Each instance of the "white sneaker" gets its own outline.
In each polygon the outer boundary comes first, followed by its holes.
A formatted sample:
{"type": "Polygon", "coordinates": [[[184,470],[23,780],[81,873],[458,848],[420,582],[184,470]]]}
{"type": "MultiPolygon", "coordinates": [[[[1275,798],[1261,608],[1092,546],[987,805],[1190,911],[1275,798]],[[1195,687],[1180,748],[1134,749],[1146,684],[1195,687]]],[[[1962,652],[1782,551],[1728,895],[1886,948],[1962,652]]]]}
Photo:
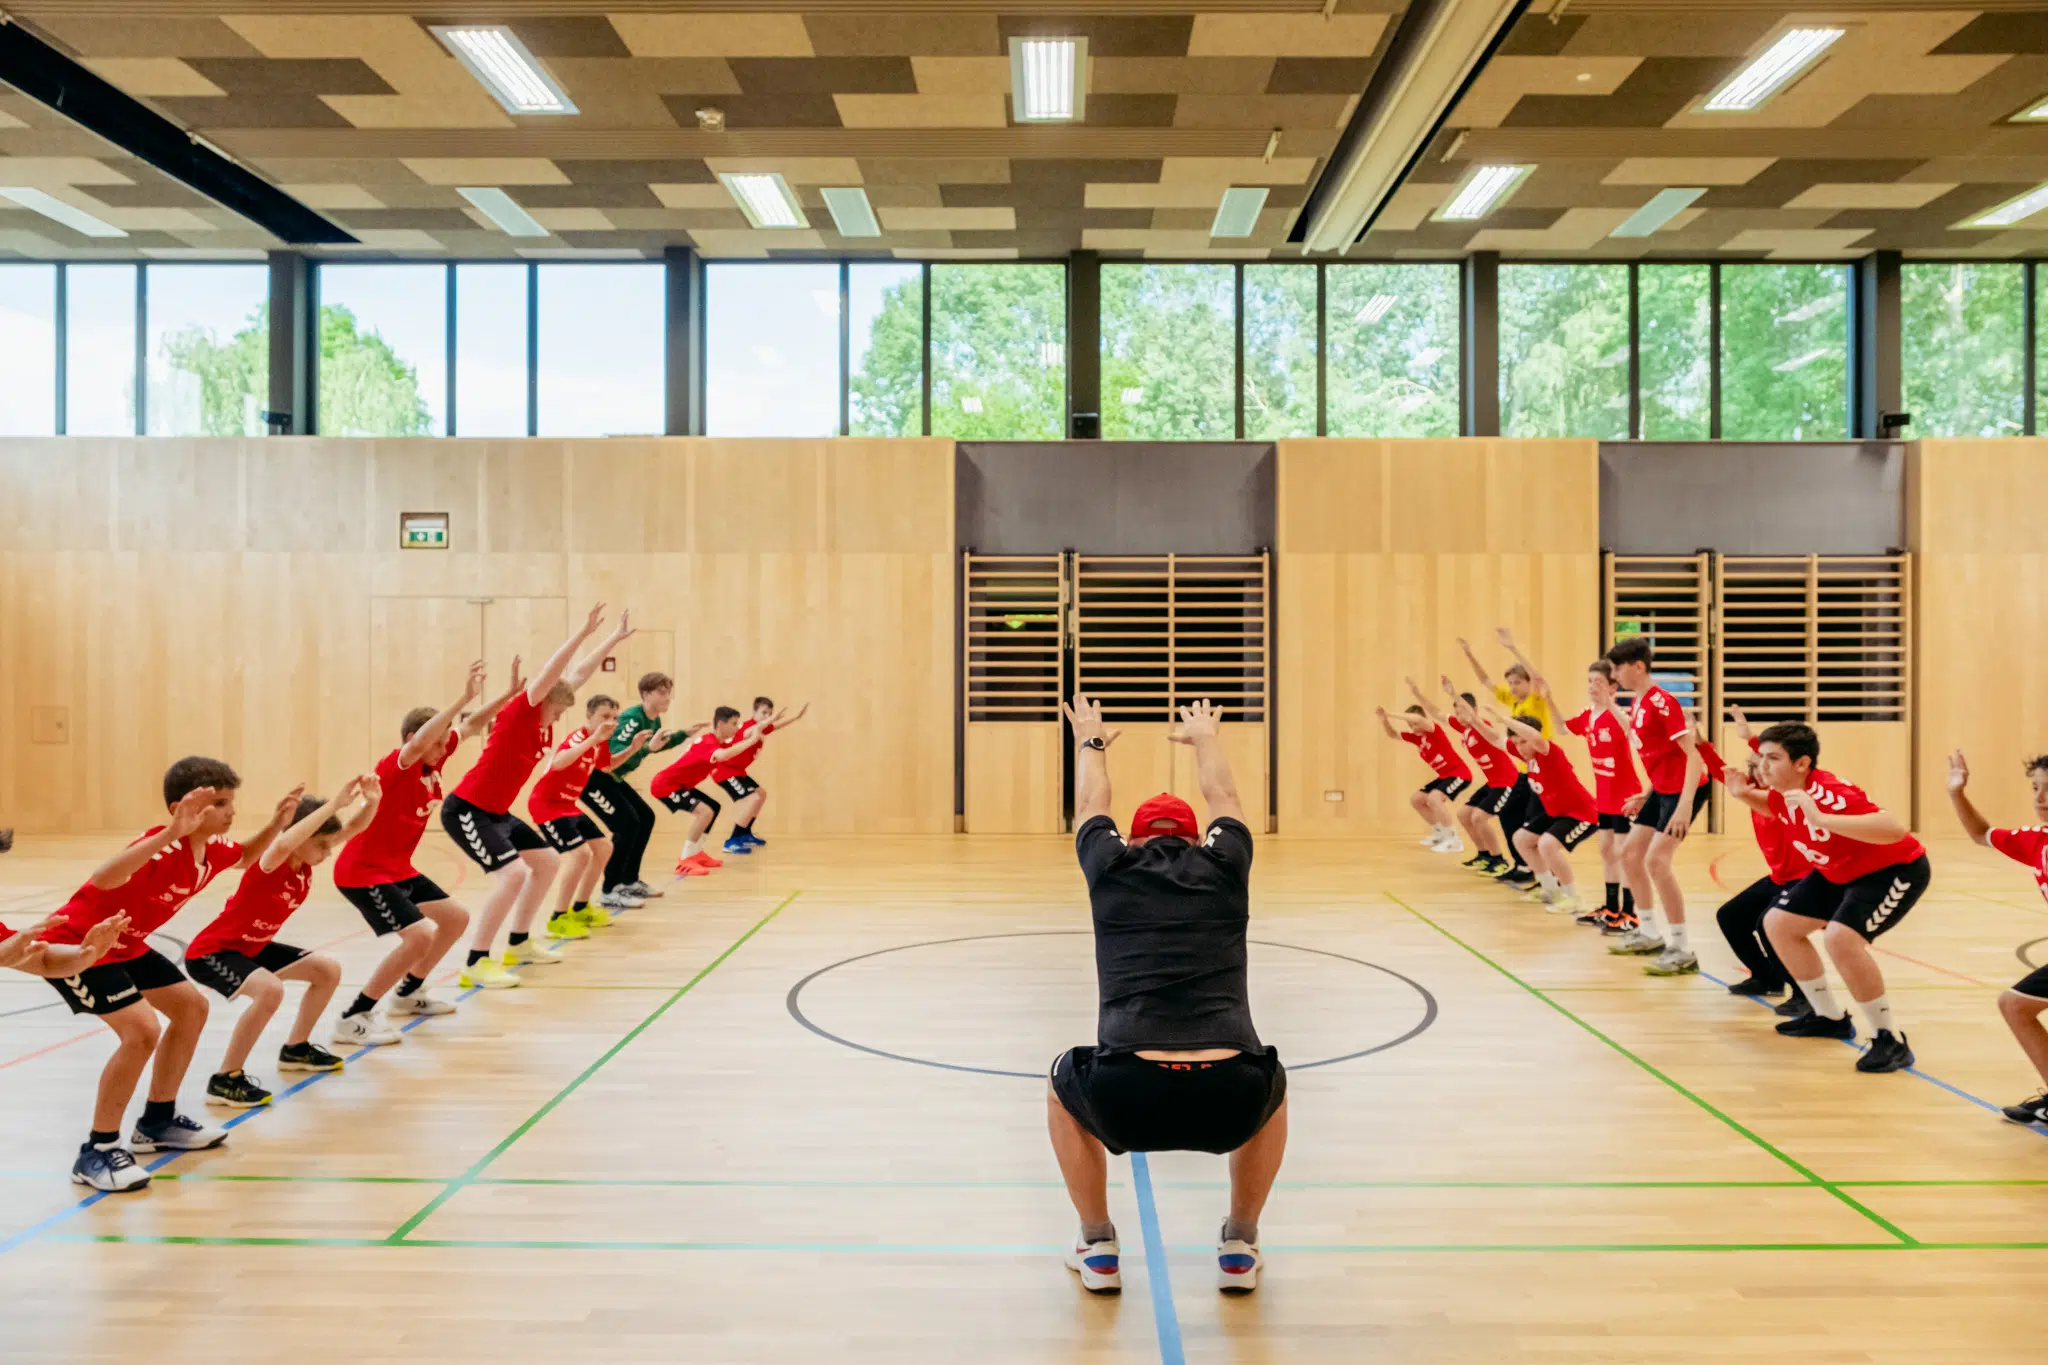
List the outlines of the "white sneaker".
{"type": "Polygon", "coordinates": [[[1231,1294],[1249,1293],[1256,1289],[1263,1262],[1262,1255],[1256,1246],[1240,1240],[1233,1240],[1220,1243],[1217,1254],[1219,1291],[1231,1294]]]}
{"type": "Polygon", "coordinates": [[[645,903],[641,897],[630,892],[624,887],[620,887],[603,894],[599,899],[599,905],[608,910],[628,910],[640,908],[645,903]]]}
{"type": "Polygon", "coordinates": [[[1425,839],[1418,841],[1420,846],[1434,850],[1442,843],[1442,833],[1434,829],[1425,839]]]}
{"type": "Polygon", "coordinates": [[[403,1016],[442,1016],[457,1013],[457,1004],[434,997],[423,989],[410,996],[395,996],[388,1001],[387,1010],[389,1014],[403,1016]]]}
{"type": "Polygon", "coordinates": [[[504,966],[509,969],[522,965],[542,965],[558,963],[564,960],[564,955],[548,946],[536,937],[514,947],[509,947],[503,959],[504,966]]]}
{"type": "Polygon", "coordinates": [[[1550,913],[1567,914],[1576,917],[1584,911],[1575,894],[1565,894],[1557,897],[1546,903],[1546,908],[1550,913]]]}
{"type": "Polygon", "coordinates": [[[638,880],[623,887],[619,888],[643,899],[655,898],[665,895],[664,891],[649,884],[643,880],[638,880]]]}
{"type": "Polygon", "coordinates": [[[1074,1247],[1066,1253],[1064,1264],[1079,1274],[1083,1288],[1095,1294],[1115,1294],[1121,1291],[1120,1254],[1118,1243],[1113,1240],[1074,1247]]]}
{"type": "Polygon", "coordinates": [[[404,1036],[373,1012],[341,1017],[334,1025],[332,1039],[336,1049],[369,1046],[386,1046],[401,1043],[404,1036]]]}
{"type": "Polygon", "coordinates": [[[1465,850],[1462,840],[1455,834],[1435,844],[1432,851],[1439,853],[1461,853],[1465,850]]]}

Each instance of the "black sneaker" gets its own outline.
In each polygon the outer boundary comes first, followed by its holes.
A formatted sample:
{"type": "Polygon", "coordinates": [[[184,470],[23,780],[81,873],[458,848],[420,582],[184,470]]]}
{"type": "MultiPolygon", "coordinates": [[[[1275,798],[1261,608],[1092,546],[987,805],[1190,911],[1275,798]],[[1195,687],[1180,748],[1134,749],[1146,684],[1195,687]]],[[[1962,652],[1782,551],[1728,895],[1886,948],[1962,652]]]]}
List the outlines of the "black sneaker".
{"type": "Polygon", "coordinates": [[[231,1074],[216,1074],[209,1080],[207,1088],[208,1102],[238,1109],[247,1109],[269,1104],[273,1097],[271,1092],[263,1087],[257,1079],[243,1071],[231,1074]]]}
{"type": "Polygon", "coordinates": [[[1518,889],[1523,889],[1535,886],[1537,882],[1534,874],[1524,869],[1517,869],[1496,877],[1496,881],[1503,885],[1518,889]]]}
{"type": "Polygon", "coordinates": [[[1602,910],[1594,909],[1577,916],[1574,921],[1578,925],[1594,927],[1598,927],[1603,923],[1602,910]]]}
{"type": "Polygon", "coordinates": [[[2018,1104],[2002,1107],[2001,1112],[2007,1120],[2020,1124],[2030,1124],[2048,1121],[2048,1089],[2039,1094],[2018,1104]]]}
{"type": "Polygon", "coordinates": [[[1795,987],[1790,990],[1789,998],[1774,1008],[1774,1013],[1781,1017],[1789,1019],[1802,1017],[1811,1014],[1811,1006],[1802,993],[1795,987]]]}
{"type": "Polygon", "coordinates": [[[1727,989],[1730,994],[1738,996],[1755,997],[1776,995],[1786,989],[1786,984],[1774,982],[1753,975],[1743,980],[1732,984],[1727,989]]]}
{"type": "Polygon", "coordinates": [[[1899,1071],[1912,1066],[1916,1059],[1904,1036],[1887,1030],[1880,1030],[1863,1055],[1854,1065],[1859,1072],[1880,1073],[1899,1071]]]}
{"type": "Polygon", "coordinates": [[[227,1129],[206,1127],[181,1114],[176,1114],[169,1120],[154,1124],[139,1119],[128,1144],[131,1151],[137,1153],[204,1150],[219,1146],[227,1140],[227,1129]]]}
{"type": "Polygon", "coordinates": [[[1792,1037],[1816,1037],[1852,1040],[1856,1032],[1854,1022],[1846,1013],[1838,1018],[1829,1018],[1810,1011],[1804,1014],[1790,1018],[1775,1027],[1779,1034],[1792,1037]]]}
{"type": "Polygon", "coordinates": [[[285,1071],[303,1071],[314,1072],[343,1070],[344,1060],[323,1047],[310,1042],[286,1045],[279,1052],[279,1068],[285,1071]]]}

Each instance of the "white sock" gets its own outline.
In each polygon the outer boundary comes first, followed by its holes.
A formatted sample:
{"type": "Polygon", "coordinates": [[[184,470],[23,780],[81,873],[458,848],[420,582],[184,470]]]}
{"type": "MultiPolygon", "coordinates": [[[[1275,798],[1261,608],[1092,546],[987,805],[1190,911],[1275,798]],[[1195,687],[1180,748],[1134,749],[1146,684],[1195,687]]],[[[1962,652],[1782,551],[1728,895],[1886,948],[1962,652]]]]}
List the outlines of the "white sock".
{"type": "Polygon", "coordinates": [[[1547,894],[1554,896],[1559,892],[1559,884],[1554,876],[1546,871],[1535,874],[1539,885],[1547,894]]]}
{"type": "Polygon", "coordinates": [[[1638,898],[1636,912],[1639,924],[1639,931],[1648,936],[1656,937],[1658,933],[1655,905],[1638,898]]]}
{"type": "Polygon", "coordinates": [[[1831,1019],[1841,1019],[1846,1013],[1834,999],[1824,975],[1812,980],[1796,980],[1795,984],[1818,1015],[1831,1019]]]}
{"type": "Polygon", "coordinates": [[[702,851],[701,840],[697,839],[689,839],[683,847],[681,857],[686,858],[694,856],[702,851]]]}
{"type": "Polygon", "coordinates": [[[1675,923],[1668,926],[1664,935],[1667,946],[1681,952],[1689,951],[1689,945],[1686,925],[1681,923],[1675,923]]]}
{"type": "Polygon", "coordinates": [[[1881,994],[1871,1000],[1856,1002],[1857,1008],[1861,1011],[1874,1034],[1878,1032],[1891,1032],[1896,1035],[1891,1007],[1886,994],[1881,994]]]}
{"type": "Polygon", "coordinates": [[[1576,884],[1558,883],[1558,894],[1562,904],[1573,907],[1577,907],[1576,884]]]}

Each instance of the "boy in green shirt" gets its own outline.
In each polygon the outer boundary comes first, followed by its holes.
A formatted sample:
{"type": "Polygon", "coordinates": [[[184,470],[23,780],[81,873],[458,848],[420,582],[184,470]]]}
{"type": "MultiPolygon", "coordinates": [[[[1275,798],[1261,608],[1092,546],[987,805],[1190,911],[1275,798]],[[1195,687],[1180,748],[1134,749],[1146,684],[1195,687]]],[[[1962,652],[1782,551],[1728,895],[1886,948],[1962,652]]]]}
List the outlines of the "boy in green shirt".
{"type": "Polygon", "coordinates": [[[599,904],[609,909],[630,908],[646,898],[664,894],[641,879],[642,858],[655,826],[655,814],[627,779],[648,755],[676,746],[703,726],[657,735],[635,754],[625,755],[642,731],[659,732],[673,696],[674,679],[659,671],[646,673],[638,681],[640,704],[620,712],[609,744],[616,764],[608,771],[593,772],[582,794],[582,802],[604,823],[612,835],[613,851],[605,867],[599,904]]]}

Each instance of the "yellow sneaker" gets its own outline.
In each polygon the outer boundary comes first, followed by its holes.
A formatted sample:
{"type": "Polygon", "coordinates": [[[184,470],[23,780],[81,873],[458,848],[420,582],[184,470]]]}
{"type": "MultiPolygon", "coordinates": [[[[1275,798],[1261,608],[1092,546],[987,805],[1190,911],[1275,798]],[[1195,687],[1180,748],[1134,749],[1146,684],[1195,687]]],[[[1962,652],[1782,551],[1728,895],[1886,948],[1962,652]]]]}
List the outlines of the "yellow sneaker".
{"type": "Polygon", "coordinates": [[[459,978],[459,985],[464,989],[479,988],[489,990],[516,988],[522,984],[518,975],[508,970],[494,959],[486,958],[464,969],[459,978]]]}
{"type": "Polygon", "coordinates": [[[564,940],[576,940],[585,939],[590,936],[590,930],[571,910],[553,917],[547,922],[546,931],[549,936],[564,940]]]}
{"type": "Polygon", "coordinates": [[[564,961],[564,955],[550,948],[539,940],[529,938],[526,942],[508,949],[503,958],[503,965],[509,969],[528,964],[550,964],[564,961]]]}
{"type": "Polygon", "coordinates": [[[607,927],[614,922],[614,917],[606,910],[593,904],[582,909],[569,912],[588,929],[599,929],[607,927]]]}

